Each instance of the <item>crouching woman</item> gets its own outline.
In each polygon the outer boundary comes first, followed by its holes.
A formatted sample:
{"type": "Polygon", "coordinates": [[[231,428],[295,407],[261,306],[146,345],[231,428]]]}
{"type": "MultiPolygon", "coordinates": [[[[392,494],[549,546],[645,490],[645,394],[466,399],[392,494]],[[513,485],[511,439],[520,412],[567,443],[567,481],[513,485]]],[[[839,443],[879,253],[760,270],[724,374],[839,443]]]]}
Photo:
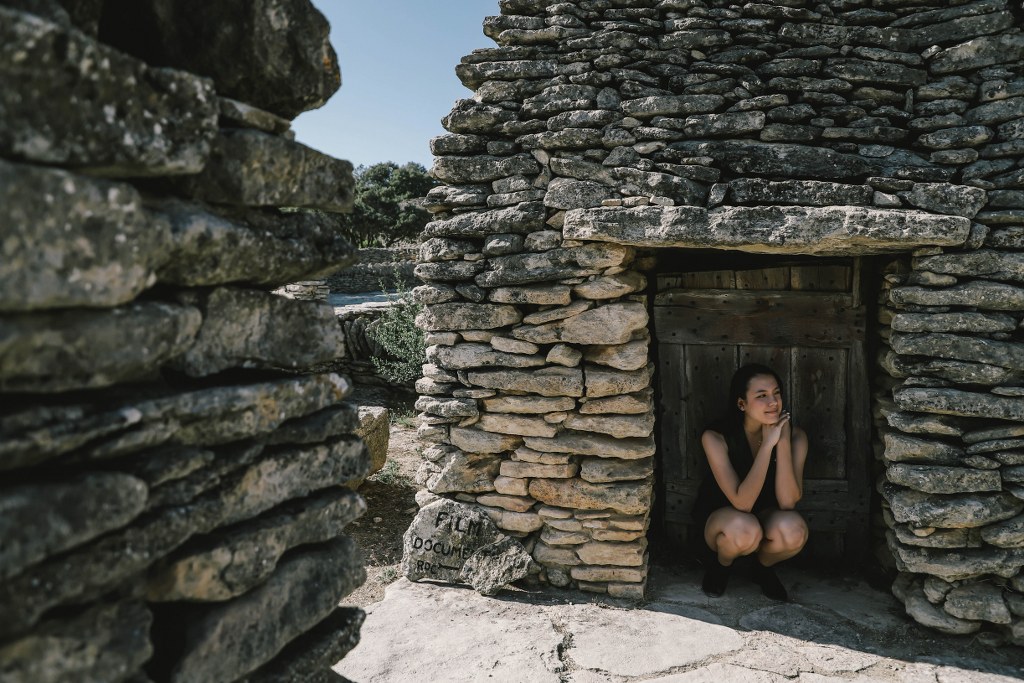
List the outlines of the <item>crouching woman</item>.
{"type": "Polygon", "coordinates": [[[799,554],[809,535],[806,522],[794,508],[802,496],[803,472],[809,446],[804,430],[792,426],[789,413],[784,409],[782,383],[778,375],[767,366],[752,364],[738,368],[731,381],[728,407],[725,417],[702,433],[702,443],[708,466],[695,503],[694,518],[703,528],[705,541],[710,551],[702,587],[706,594],[717,597],[725,592],[734,560],[741,556],[756,554],[754,578],[766,596],[776,600],[788,600],[788,593],[774,571],[775,564],[799,554]]]}

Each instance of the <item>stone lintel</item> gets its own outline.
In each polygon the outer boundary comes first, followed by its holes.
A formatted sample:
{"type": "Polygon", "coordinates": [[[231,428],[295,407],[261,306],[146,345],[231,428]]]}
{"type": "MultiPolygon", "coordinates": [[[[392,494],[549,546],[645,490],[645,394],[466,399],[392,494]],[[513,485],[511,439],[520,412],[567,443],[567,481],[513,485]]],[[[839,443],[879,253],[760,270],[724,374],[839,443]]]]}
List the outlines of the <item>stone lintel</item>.
{"type": "Polygon", "coordinates": [[[567,211],[564,226],[564,238],[610,242],[635,246],[727,249],[769,254],[804,254],[826,256],[845,256],[905,252],[921,246],[953,246],[962,244],[969,236],[970,220],[962,217],[941,215],[918,211],[852,206],[809,207],[789,206],[722,207],[711,210],[690,206],[644,206],[635,208],[605,207],[567,211]]]}

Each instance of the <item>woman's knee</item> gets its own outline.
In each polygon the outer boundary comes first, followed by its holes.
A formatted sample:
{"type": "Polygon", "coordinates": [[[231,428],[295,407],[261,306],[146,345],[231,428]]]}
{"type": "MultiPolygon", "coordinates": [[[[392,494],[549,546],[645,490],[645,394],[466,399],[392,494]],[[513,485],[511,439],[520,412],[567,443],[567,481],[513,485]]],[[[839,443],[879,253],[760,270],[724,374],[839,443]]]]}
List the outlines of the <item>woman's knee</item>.
{"type": "Polygon", "coordinates": [[[758,548],[763,538],[763,530],[757,517],[751,514],[743,513],[734,516],[723,528],[722,532],[729,541],[733,545],[744,554],[752,553],[758,548]]]}
{"type": "Polygon", "coordinates": [[[809,532],[806,521],[797,513],[784,512],[779,514],[772,521],[772,532],[769,536],[776,538],[782,547],[787,550],[801,550],[808,540],[809,532]]]}

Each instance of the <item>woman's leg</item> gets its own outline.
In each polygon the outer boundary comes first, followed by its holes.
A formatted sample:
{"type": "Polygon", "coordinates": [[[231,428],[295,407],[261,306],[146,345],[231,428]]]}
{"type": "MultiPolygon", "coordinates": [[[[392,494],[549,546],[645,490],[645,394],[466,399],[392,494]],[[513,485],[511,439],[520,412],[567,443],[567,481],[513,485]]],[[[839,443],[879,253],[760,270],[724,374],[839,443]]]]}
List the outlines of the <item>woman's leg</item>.
{"type": "Polygon", "coordinates": [[[762,544],[763,534],[761,524],[755,515],[739,511],[731,507],[724,507],[713,512],[708,518],[705,528],[705,540],[709,548],[717,554],[719,563],[723,566],[730,566],[736,558],[756,552],[762,544]]]}
{"type": "Polygon", "coordinates": [[[802,550],[808,540],[808,528],[806,522],[799,513],[791,510],[773,510],[762,514],[761,519],[763,531],[763,536],[758,549],[758,560],[764,566],[769,567],[794,556],[802,550]]]}

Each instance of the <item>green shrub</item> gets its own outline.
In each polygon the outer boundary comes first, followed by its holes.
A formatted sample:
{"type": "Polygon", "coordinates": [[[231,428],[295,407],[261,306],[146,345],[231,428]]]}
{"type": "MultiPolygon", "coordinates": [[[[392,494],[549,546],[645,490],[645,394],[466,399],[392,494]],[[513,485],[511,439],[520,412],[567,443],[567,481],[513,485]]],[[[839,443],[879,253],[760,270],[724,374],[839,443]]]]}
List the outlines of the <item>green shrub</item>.
{"type": "Polygon", "coordinates": [[[367,329],[367,336],[379,345],[386,355],[385,357],[372,356],[371,360],[378,374],[394,384],[410,384],[422,375],[422,365],[426,362],[424,332],[416,326],[415,319],[424,307],[413,301],[410,293],[400,289],[397,294],[388,296],[391,305],[385,309],[380,318],[369,325],[367,329]]]}

